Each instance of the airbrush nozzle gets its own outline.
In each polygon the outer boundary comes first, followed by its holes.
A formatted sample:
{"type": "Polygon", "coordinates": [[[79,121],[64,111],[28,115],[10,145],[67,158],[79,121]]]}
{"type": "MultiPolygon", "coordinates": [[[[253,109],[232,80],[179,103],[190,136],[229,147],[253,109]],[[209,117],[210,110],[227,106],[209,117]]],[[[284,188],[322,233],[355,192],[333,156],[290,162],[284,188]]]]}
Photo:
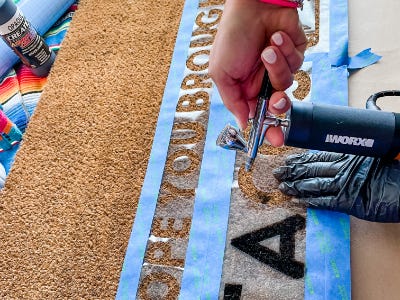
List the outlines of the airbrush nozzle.
{"type": "Polygon", "coordinates": [[[251,158],[248,157],[245,162],[245,171],[248,172],[250,171],[255,159],[251,158]]]}
{"type": "Polygon", "coordinates": [[[245,152],[249,151],[247,149],[246,142],[239,130],[229,124],[225,126],[225,127],[219,135],[216,142],[217,145],[225,149],[232,150],[239,150],[245,152]]]}

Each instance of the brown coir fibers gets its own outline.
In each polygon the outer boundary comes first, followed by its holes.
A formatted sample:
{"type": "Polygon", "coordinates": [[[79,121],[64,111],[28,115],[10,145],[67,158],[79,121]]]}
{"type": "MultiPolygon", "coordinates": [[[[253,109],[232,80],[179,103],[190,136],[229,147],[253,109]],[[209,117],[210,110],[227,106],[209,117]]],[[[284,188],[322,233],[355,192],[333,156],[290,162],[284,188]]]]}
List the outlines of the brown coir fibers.
{"type": "Polygon", "coordinates": [[[0,299],[114,299],[125,252],[130,233],[151,147],[159,109],[167,76],[184,0],[173,0],[160,3],[154,1],[132,0],[124,1],[82,0],[58,56],[39,104],[26,132],[23,143],[0,199],[0,299]]]}

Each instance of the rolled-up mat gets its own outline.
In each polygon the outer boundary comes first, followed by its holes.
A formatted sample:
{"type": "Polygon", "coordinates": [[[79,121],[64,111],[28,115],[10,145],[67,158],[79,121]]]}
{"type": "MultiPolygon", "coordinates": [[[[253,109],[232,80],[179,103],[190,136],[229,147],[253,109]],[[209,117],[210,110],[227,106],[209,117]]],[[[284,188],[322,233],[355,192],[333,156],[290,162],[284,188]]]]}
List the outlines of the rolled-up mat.
{"type": "MultiPolygon", "coordinates": [[[[75,1],[73,0],[61,0],[57,1],[47,0],[24,0],[17,3],[22,12],[40,34],[44,34],[65,12],[75,1]]],[[[0,39],[0,78],[19,60],[18,56],[8,47],[4,41],[0,39]]]]}

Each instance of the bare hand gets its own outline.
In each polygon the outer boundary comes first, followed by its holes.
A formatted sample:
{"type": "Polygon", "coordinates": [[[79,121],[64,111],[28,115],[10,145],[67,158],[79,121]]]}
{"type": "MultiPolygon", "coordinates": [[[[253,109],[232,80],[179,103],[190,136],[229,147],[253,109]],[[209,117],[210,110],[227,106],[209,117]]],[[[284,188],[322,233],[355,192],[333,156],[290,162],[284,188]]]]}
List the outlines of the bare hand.
{"type": "MultiPolygon", "coordinates": [[[[270,100],[269,111],[275,114],[282,114],[290,108],[290,100],[284,91],[293,83],[293,74],[302,66],[307,40],[298,16],[297,10],[264,3],[254,0],[226,0],[223,16],[210,55],[209,72],[218,89],[225,106],[233,113],[240,128],[245,130],[249,118],[253,118],[258,95],[265,69],[268,70],[271,82],[275,90],[270,100]]],[[[283,134],[280,127],[272,127],[267,130],[266,138],[274,146],[281,146],[283,142],[283,134]]]]}

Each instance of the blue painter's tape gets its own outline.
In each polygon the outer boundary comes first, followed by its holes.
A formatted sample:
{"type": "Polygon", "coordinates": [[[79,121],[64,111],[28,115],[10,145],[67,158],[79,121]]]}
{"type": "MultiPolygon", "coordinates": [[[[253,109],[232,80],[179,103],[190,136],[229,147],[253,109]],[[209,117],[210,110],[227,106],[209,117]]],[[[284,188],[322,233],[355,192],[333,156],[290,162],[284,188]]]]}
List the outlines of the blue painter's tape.
{"type": "Polygon", "coordinates": [[[375,63],[379,61],[382,57],[371,52],[371,48],[369,48],[362,51],[354,56],[349,58],[349,62],[348,69],[351,70],[357,70],[366,67],[375,63]]]}
{"type": "MultiPolygon", "coordinates": [[[[351,299],[350,234],[350,224],[348,215],[310,208],[307,212],[306,241],[306,261],[305,300],[312,300],[351,299]]],[[[317,103],[323,103],[337,105],[348,105],[348,29],[347,0],[339,0],[330,4],[330,53],[317,53],[305,59],[312,62],[312,82],[311,101],[317,103]]],[[[368,60],[364,59],[364,63],[368,60]]]]}
{"type": "Polygon", "coordinates": [[[339,0],[335,1],[330,1],[330,49],[329,53],[330,61],[332,66],[339,66],[348,65],[348,5],[347,0],[339,0]]]}
{"type": "MultiPolygon", "coordinates": [[[[60,0],[56,1],[52,0],[22,0],[17,5],[25,16],[39,33],[43,34],[48,31],[53,24],[65,13],[70,6],[76,2],[76,0],[60,0]]],[[[19,60],[18,56],[0,39],[0,78],[5,75],[8,70],[19,60]]]]}
{"type": "Polygon", "coordinates": [[[337,105],[348,105],[348,73],[347,66],[332,67],[330,63],[330,58],[328,53],[318,53],[306,57],[304,61],[312,61],[312,81],[311,102],[337,105]]]}
{"type": "Polygon", "coordinates": [[[183,11],[169,73],[163,97],[148,166],[141,193],[130,238],[128,244],[119,282],[116,299],[136,299],[136,296],[146,247],[150,233],[153,218],[155,210],[163,173],[159,171],[164,168],[177,104],[181,82],[183,78],[187,55],[190,43],[190,39],[199,3],[198,1],[186,1],[183,11]]]}
{"type": "Polygon", "coordinates": [[[216,145],[217,137],[227,123],[232,122],[230,113],[226,110],[218,93],[215,88],[211,100],[209,120],[207,133],[198,186],[194,206],[194,210],[187,251],[179,300],[208,299],[218,299],[221,278],[229,211],[235,160],[235,152],[222,149],[216,145]]]}
{"type": "Polygon", "coordinates": [[[305,299],[339,299],[343,300],[351,298],[350,279],[350,262],[349,258],[350,248],[350,242],[349,217],[344,214],[322,210],[308,209],[306,247],[306,255],[307,267],[305,283],[305,299]]]}
{"type": "MultiPolygon", "coordinates": [[[[307,215],[306,238],[306,263],[305,300],[336,299],[350,299],[351,288],[349,216],[347,215],[323,210],[311,209],[307,209],[307,215]]],[[[348,75],[347,66],[335,67],[331,67],[328,53],[320,53],[307,58],[307,60],[312,60],[313,68],[312,79],[313,85],[311,95],[312,102],[339,105],[348,105],[348,75]]]]}

